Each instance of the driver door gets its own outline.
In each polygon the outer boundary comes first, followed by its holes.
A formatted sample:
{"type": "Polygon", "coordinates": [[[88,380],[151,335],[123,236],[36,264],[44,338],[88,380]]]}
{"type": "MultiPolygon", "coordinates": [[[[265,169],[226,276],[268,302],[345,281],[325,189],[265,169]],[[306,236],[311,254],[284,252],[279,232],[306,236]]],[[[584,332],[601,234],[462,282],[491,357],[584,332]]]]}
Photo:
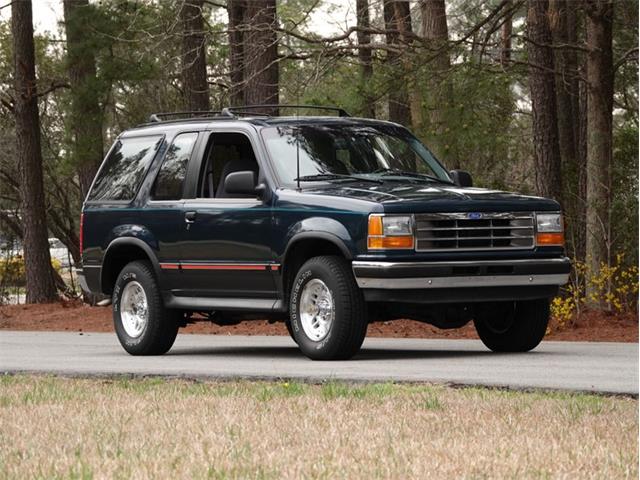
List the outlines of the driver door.
{"type": "Polygon", "coordinates": [[[224,187],[224,179],[229,174],[237,171],[254,170],[260,179],[262,172],[250,137],[245,132],[210,132],[200,164],[195,198],[185,199],[184,208],[186,234],[180,266],[182,285],[174,294],[227,299],[238,298],[276,300],[276,285],[271,271],[280,269],[275,263],[271,245],[271,207],[255,195],[242,196],[226,193],[224,187]]]}

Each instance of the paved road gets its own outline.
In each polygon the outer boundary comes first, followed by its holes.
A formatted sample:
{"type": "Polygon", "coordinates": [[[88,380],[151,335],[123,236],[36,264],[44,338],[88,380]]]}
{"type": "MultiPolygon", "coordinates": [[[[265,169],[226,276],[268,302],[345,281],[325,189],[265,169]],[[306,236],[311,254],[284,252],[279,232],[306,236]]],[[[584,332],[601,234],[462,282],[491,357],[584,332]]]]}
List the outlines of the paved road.
{"type": "Polygon", "coordinates": [[[446,383],[524,388],[528,387],[633,394],[638,395],[638,344],[556,342],[545,342],[536,350],[527,354],[492,354],[477,340],[367,339],[360,354],[349,362],[313,362],[302,356],[289,337],[180,335],[170,353],[161,357],[131,357],[122,350],[114,334],[50,332],[24,332],[0,331],[0,372],[41,372],[74,375],[99,375],[122,374],[179,376],[199,378],[285,378],[315,381],[328,379],[362,381],[402,381],[446,383]]]}

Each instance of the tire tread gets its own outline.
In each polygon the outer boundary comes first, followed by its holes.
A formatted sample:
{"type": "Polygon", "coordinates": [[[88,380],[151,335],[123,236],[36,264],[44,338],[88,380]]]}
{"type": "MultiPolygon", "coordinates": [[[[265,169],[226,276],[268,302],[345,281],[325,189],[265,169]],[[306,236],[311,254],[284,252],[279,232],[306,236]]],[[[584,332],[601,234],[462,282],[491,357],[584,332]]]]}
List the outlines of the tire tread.
{"type": "MultiPolygon", "coordinates": [[[[175,341],[179,327],[179,311],[166,309],[150,261],[137,260],[126,265],[118,276],[119,280],[125,270],[138,270],[152,286],[152,288],[144,288],[150,312],[154,312],[158,317],[154,322],[150,317],[146,332],[142,335],[148,334],[141,344],[133,348],[120,341],[127,352],[133,355],[161,355],[169,351],[175,341]]],[[[118,313],[114,310],[114,325],[118,333],[118,313]]],[[[114,289],[114,306],[118,300],[114,289]]]]}
{"type": "MultiPolygon", "coordinates": [[[[337,285],[332,291],[336,305],[340,302],[344,317],[350,320],[343,322],[334,322],[335,333],[336,337],[331,341],[331,346],[324,351],[302,351],[313,359],[326,360],[344,360],[353,357],[359,350],[365,338],[368,322],[366,311],[366,304],[362,294],[345,259],[338,256],[318,256],[310,259],[302,266],[298,273],[317,266],[328,271],[337,285]]],[[[299,346],[303,347],[302,342],[298,341],[299,346]]],[[[293,286],[297,283],[297,274],[293,286]]]]}
{"type": "Polygon", "coordinates": [[[549,299],[541,299],[515,302],[514,322],[508,330],[503,333],[497,333],[488,328],[486,324],[486,312],[475,316],[474,323],[477,333],[484,344],[491,350],[497,352],[527,352],[538,346],[546,334],[550,313],[549,299]]]}

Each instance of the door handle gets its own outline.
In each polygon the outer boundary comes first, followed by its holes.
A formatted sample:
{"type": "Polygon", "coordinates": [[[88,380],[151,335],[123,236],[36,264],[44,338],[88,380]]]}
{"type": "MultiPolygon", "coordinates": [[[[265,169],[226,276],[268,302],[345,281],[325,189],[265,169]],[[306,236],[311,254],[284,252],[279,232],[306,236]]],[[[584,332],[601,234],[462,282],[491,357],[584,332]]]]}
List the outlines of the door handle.
{"type": "Polygon", "coordinates": [[[194,223],[196,218],[197,212],[193,211],[187,211],[189,212],[185,212],[185,218],[184,216],[185,221],[187,224],[191,224],[194,223]]]}

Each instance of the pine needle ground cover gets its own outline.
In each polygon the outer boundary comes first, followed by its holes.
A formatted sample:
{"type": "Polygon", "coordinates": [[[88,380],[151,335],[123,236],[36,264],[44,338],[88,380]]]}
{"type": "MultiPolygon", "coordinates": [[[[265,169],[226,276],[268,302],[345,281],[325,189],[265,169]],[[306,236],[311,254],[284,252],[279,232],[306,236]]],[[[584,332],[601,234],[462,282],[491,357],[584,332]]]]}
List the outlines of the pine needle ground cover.
{"type": "Polygon", "coordinates": [[[638,478],[638,399],[552,392],[525,392],[423,385],[325,383],[319,386],[292,382],[197,382],[171,379],[77,379],[21,375],[0,377],[0,478],[444,478],[638,478]]]}

